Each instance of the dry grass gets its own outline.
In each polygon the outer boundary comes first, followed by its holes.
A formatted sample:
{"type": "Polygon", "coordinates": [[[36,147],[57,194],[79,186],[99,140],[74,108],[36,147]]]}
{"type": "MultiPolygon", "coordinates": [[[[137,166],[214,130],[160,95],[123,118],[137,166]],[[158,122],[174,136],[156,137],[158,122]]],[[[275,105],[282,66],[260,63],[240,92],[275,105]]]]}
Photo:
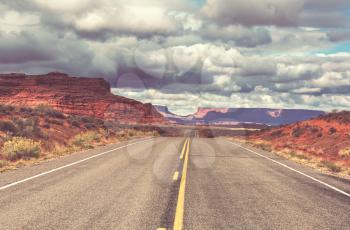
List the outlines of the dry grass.
{"type": "Polygon", "coordinates": [[[4,160],[0,160],[0,168],[2,168],[8,165],[8,161],[4,160]]]}
{"type": "Polygon", "coordinates": [[[146,132],[142,131],[130,130],[123,130],[120,134],[112,135],[104,130],[100,130],[99,132],[92,131],[88,131],[77,135],[70,140],[69,145],[57,145],[53,147],[51,151],[44,152],[40,154],[38,158],[34,158],[18,159],[14,161],[0,160],[0,172],[32,165],[45,161],[67,155],[77,152],[109,144],[116,143],[133,138],[140,137],[155,136],[159,136],[159,133],[156,131],[146,132]]]}
{"type": "MultiPolygon", "coordinates": [[[[325,160],[317,156],[310,155],[307,153],[302,151],[298,151],[288,148],[277,149],[273,149],[271,145],[268,142],[260,140],[249,140],[233,138],[232,140],[237,141],[241,143],[247,144],[265,151],[273,152],[275,154],[284,158],[291,160],[300,164],[306,165],[313,168],[323,172],[327,174],[331,174],[336,175],[342,177],[349,178],[350,172],[350,168],[343,165],[338,162],[333,162],[325,160]]],[[[348,148],[342,151],[342,157],[348,157],[348,148]]],[[[313,151],[318,152],[314,148],[313,151]]]]}
{"type": "Polygon", "coordinates": [[[24,159],[28,159],[33,157],[37,158],[40,156],[41,150],[40,146],[40,142],[36,142],[30,139],[25,138],[21,137],[15,137],[5,142],[2,148],[2,157],[10,161],[13,161],[24,158],[24,159]]]}
{"type": "Polygon", "coordinates": [[[318,166],[321,167],[327,168],[330,172],[334,173],[338,173],[342,171],[342,167],[338,166],[336,163],[324,160],[320,161],[322,162],[319,162],[318,166]]]}
{"type": "Polygon", "coordinates": [[[350,156],[350,147],[346,147],[348,148],[341,149],[339,152],[339,156],[343,158],[346,158],[350,156]]]}
{"type": "Polygon", "coordinates": [[[75,146],[80,148],[87,149],[93,148],[94,144],[100,141],[101,139],[101,135],[97,132],[93,131],[89,131],[84,133],[79,134],[72,138],[71,143],[71,145],[75,146]]]}

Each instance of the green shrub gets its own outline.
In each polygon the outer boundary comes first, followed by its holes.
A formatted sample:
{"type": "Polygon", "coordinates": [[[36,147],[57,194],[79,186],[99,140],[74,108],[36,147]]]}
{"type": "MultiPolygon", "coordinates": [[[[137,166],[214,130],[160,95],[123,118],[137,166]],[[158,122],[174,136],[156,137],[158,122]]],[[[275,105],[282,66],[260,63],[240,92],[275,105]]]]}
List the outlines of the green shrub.
{"type": "Polygon", "coordinates": [[[99,142],[101,138],[101,135],[96,132],[90,131],[89,132],[83,133],[77,135],[72,139],[71,143],[75,146],[83,148],[92,148],[94,142],[99,142]]]}
{"type": "Polygon", "coordinates": [[[14,161],[23,158],[27,159],[29,158],[36,157],[36,158],[40,156],[41,149],[40,148],[40,143],[38,142],[33,141],[33,140],[21,137],[15,137],[11,140],[9,140],[4,143],[2,150],[3,157],[8,160],[14,161]]]}

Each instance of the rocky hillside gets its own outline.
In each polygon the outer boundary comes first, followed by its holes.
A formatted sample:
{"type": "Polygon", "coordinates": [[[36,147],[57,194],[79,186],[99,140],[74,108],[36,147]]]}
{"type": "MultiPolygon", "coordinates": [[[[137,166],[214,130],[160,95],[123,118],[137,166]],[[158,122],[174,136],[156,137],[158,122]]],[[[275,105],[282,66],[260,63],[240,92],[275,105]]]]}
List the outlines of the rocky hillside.
{"type": "Polygon", "coordinates": [[[101,78],[91,78],[71,77],[65,74],[59,73],[50,73],[46,75],[29,76],[22,74],[4,74],[0,75],[0,104],[14,105],[19,106],[30,106],[47,105],[66,114],[85,116],[90,116],[105,120],[110,119],[126,124],[163,124],[168,122],[160,113],[159,114],[151,104],[144,104],[140,102],[119,96],[113,95],[110,91],[110,84],[101,78]]]}
{"type": "Polygon", "coordinates": [[[316,118],[289,125],[286,125],[257,132],[247,138],[248,140],[259,144],[270,150],[297,155],[299,155],[304,158],[309,158],[318,159],[325,162],[333,162],[350,168],[350,112],[339,112],[322,115],[316,118]]]}

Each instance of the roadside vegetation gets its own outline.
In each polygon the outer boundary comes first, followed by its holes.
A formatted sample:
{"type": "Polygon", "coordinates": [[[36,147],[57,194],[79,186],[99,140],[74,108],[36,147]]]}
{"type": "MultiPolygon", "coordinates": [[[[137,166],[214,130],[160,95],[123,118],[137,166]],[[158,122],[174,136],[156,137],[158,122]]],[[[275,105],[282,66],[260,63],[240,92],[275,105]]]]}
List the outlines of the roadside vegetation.
{"type": "Polygon", "coordinates": [[[33,164],[49,159],[58,157],[79,151],[90,149],[99,146],[114,143],[136,137],[155,136],[159,135],[157,131],[149,130],[137,130],[132,127],[122,126],[114,121],[105,121],[92,117],[68,115],[45,105],[40,105],[34,108],[26,107],[18,107],[7,105],[0,105],[0,172],[11,169],[33,164]]]}
{"type": "Polygon", "coordinates": [[[276,154],[302,164],[305,164],[324,172],[347,177],[350,175],[350,111],[334,111],[309,120],[302,121],[292,124],[285,125],[267,128],[241,137],[243,141],[253,146],[276,154]]]}
{"type": "MultiPolygon", "coordinates": [[[[306,151],[301,149],[297,150],[294,148],[289,148],[286,146],[283,148],[277,148],[273,145],[267,141],[259,140],[249,140],[242,138],[231,138],[234,140],[254,147],[268,152],[271,152],[277,155],[301,164],[307,165],[311,167],[319,170],[326,173],[329,173],[347,177],[350,176],[350,167],[349,167],[341,162],[333,159],[324,159],[322,151],[320,149],[317,156],[306,151]]],[[[344,159],[350,159],[349,148],[347,148],[339,152],[339,155],[344,159]]],[[[310,149],[312,153],[318,150],[310,149]]]]}

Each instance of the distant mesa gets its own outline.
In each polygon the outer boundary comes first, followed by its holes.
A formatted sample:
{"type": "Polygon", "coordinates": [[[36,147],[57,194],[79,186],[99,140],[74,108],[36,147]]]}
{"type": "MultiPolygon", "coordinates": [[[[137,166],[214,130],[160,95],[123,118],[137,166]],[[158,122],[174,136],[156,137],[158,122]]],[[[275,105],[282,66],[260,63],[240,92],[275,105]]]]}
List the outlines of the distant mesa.
{"type": "Polygon", "coordinates": [[[293,109],[281,109],[259,108],[198,108],[197,112],[193,114],[186,116],[178,116],[172,113],[164,106],[155,106],[158,111],[164,116],[174,123],[192,125],[196,124],[211,125],[235,125],[244,123],[255,124],[262,124],[272,126],[274,126],[295,123],[296,122],[313,118],[325,114],[324,111],[315,110],[293,109]]]}
{"type": "Polygon", "coordinates": [[[121,123],[132,124],[136,124],[140,123],[145,124],[164,124],[168,122],[151,104],[144,104],[135,100],[130,99],[112,94],[109,83],[102,78],[71,77],[66,74],[57,72],[52,72],[45,75],[29,75],[16,73],[4,74],[0,74],[0,103],[21,106],[29,106],[31,107],[43,104],[50,106],[67,114],[86,116],[91,116],[102,119],[111,119],[116,120],[121,123]]]}

